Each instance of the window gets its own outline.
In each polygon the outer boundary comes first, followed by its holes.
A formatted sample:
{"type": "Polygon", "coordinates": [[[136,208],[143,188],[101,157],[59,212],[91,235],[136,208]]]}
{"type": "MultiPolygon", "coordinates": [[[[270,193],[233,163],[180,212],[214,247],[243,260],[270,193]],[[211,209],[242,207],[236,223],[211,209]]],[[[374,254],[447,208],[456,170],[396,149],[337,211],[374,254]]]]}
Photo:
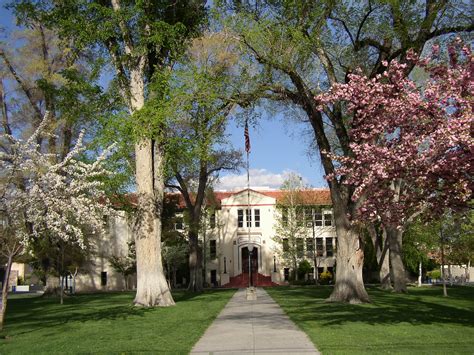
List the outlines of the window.
{"type": "Polygon", "coordinates": [[[333,243],[332,238],[326,238],[326,254],[328,257],[333,256],[333,243]]]}
{"type": "Polygon", "coordinates": [[[209,222],[210,224],[210,228],[213,229],[216,227],[216,215],[215,211],[211,213],[209,222]]]}
{"type": "Polygon", "coordinates": [[[324,215],[324,226],[332,226],[332,214],[328,212],[325,212],[324,215]]]}
{"type": "Polygon", "coordinates": [[[254,215],[255,227],[260,227],[260,211],[259,209],[255,209],[254,211],[254,215]]]}
{"type": "Polygon", "coordinates": [[[286,238],[285,237],[282,241],[283,248],[283,252],[289,252],[289,240],[286,238]]]}
{"type": "Polygon", "coordinates": [[[297,256],[298,257],[300,258],[304,256],[304,240],[302,238],[298,238],[297,240],[296,238],[296,242],[297,256]]]}
{"type": "Polygon", "coordinates": [[[323,214],[319,211],[317,212],[315,212],[315,226],[323,226],[323,214]]]}
{"type": "Polygon", "coordinates": [[[240,209],[238,211],[238,226],[239,228],[243,227],[243,211],[244,210],[240,209]]]}
{"type": "Polygon", "coordinates": [[[248,228],[252,226],[251,223],[252,225],[251,211],[252,210],[248,209],[246,211],[246,227],[248,228]]]}
{"type": "Polygon", "coordinates": [[[303,226],[304,224],[304,212],[305,212],[304,208],[298,206],[296,209],[295,213],[296,215],[296,220],[297,226],[303,226]]]}
{"type": "Polygon", "coordinates": [[[311,207],[305,207],[305,223],[306,227],[312,227],[312,218],[313,220],[312,212],[313,212],[311,207]]]}
{"type": "Polygon", "coordinates": [[[306,249],[308,252],[312,252],[314,249],[314,239],[312,238],[306,238],[306,249]]]}
{"type": "Polygon", "coordinates": [[[213,269],[215,270],[211,270],[210,274],[211,278],[210,282],[212,286],[216,287],[218,286],[217,277],[217,270],[213,269]]]}
{"type": "Polygon", "coordinates": [[[323,256],[323,238],[316,238],[316,248],[317,256],[323,256]]]}
{"type": "Polygon", "coordinates": [[[181,217],[177,217],[176,219],[175,226],[175,230],[182,230],[184,229],[184,225],[183,218],[181,217]]]}
{"type": "Polygon", "coordinates": [[[284,281],[289,281],[290,271],[290,269],[288,268],[284,268],[284,281]]]}
{"type": "Polygon", "coordinates": [[[288,224],[288,209],[284,208],[283,208],[281,212],[282,214],[282,224],[283,226],[287,226],[288,224]]]}
{"type": "Polygon", "coordinates": [[[107,272],[101,272],[101,286],[106,286],[107,284],[107,272]]]}
{"type": "Polygon", "coordinates": [[[216,250],[216,240],[210,240],[210,259],[215,259],[217,255],[216,250]]]}

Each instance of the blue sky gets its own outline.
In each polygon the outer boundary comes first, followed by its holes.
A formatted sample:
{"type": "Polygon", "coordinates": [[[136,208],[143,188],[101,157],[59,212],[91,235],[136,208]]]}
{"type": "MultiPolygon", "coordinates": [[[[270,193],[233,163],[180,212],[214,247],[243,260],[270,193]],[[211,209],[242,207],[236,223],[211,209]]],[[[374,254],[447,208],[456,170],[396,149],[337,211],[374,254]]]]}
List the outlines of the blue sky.
{"type": "MultiPolygon", "coordinates": [[[[323,187],[327,185],[323,177],[324,174],[319,160],[314,158],[319,154],[315,151],[309,151],[309,145],[311,136],[307,131],[309,124],[297,123],[285,118],[281,113],[273,117],[261,117],[257,123],[257,127],[249,127],[251,145],[250,162],[250,170],[251,186],[278,188],[283,181],[285,174],[291,171],[301,175],[306,183],[315,187],[323,187]]],[[[236,123],[232,122],[228,130],[229,138],[235,148],[244,150],[244,131],[242,127],[237,127],[236,123]]],[[[244,170],[240,175],[227,176],[222,178],[220,188],[227,189],[242,187],[246,186],[246,174],[244,170]]]]}
{"type": "MultiPolygon", "coordinates": [[[[295,172],[301,175],[306,183],[314,187],[323,187],[327,185],[323,177],[324,173],[317,157],[318,153],[313,150],[310,154],[312,158],[307,154],[311,136],[307,131],[309,124],[296,123],[287,119],[281,114],[271,117],[269,113],[263,112],[255,126],[250,127],[251,152],[250,157],[250,184],[254,187],[263,187],[278,188],[283,181],[285,175],[289,172],[295,172]]],[[[224,189],[236,189],[246,186],[246,174],[243,170],[240,174],[223,174],[217,188],[224,189]]],[[[235,122],[231,122],[228,129],[229,139],[236,149],[244,150],[244,140],[243,127],[239,126],[235,122]]],[[[11,14],[3,8],[7,1],[0,0],[0,26],[8,30],[12,30],[14,26],[14,20],[11,14]]]]}

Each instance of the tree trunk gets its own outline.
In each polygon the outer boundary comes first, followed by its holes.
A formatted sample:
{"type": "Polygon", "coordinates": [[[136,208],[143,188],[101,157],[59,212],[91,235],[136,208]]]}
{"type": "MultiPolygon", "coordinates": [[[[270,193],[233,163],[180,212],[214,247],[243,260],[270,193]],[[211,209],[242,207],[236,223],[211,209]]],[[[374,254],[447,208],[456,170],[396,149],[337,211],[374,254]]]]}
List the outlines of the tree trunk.
{"type": "MultiPolygon", "coordinates": [[[[159,306],[170,306],[175,304],[164,275],[161,252],[161,236],[162,230],[161,215],[163,203],[164,189],[163,166],[164,162],[162,148],[150,138],[143,138],[135,144],[136,174],[136,183],[138,199],[137,217],[134,229],[134,235],[136,246],[137,272],[137,292],[133,303],[138,306],[150,307],[159,306]]],[[[130,70],[130,111],[132,115],[144,106],[145,93],[144,70],[147,58],[143,55],[138,62],[137,67],[130,70]]]]}
{"type": "Polygon", "coordinates": [[[64,280],[63,276],[60,275],[59,277],[60,289],[60,304],[63,305],[64,301],[64,280]]]}
{"type": "Polygon", "coordinates": [[[407,292],[406,275],[405,268],[403,263],[402,252],[402,241],[403,231],[391,226],[386,228],[387,236],[389,244],[390,254],[390,263],[392,272],[394,287],[393,291],[399,293],[403,293],[407,292]]]}
{"type": "Polygon", "coordinates": [[[390,264],[389,260],[390,256],[390,251],[387,246],[387,249],[384,255],[379,256],[384,259],[379,261],[380,268],[379,271],[379,277],[382,290],[383,289],[387,290],[391,290],[392,289],[390,273],[390,264]]]}
{"type": "Polygon", "coordinates": [[[343,220],[347,217],[338,213],[335,207],[335,217],[337,229],[338,245],[336,263],[336,280],[334,289],[328,300],[331,302],[343,302],[354,303],[371,302],[364,285],[363,280],[363,264],[364,258],[363,249],[360,244],[359,236],[354,227],[347,226],[343,220]]]}
{"type": "Polygon", "coordinates": [[[379,277],[379,281],[382,289],[388,290],[392,289],[390,274],[390,266],[389,259],[390,251],[388,245],[387,235],[385,229],[381,228],[376,228],[376,226],[372,224],[368,228],[369,233],[376,253],[376,257],[379,277]]]}
{"type": "Polygon", "coordinates": [[[173,266],[173,279],[172,286],[175,290],[177,283],[177,270],[176,266],[173,266]]]}
{"type": "Polygon", "coordinates": [[[134,230],[136,248],[137,270],[137,292],[133,303],[138,306],[151,307],[158,306],[170,306],[175,304],[164,275],[161,252],[161,216],[163,200],[164,184],[157,178],[162,172],[162,156],[157,152],[151,139],[145,138],[135,145],[136,161],[136,177],[138,200],[137,218],[134,230]]]}
{"type": "Polygon", "coordinates": [[[195,292],[201,292],[203,289],[202,268],[201,251],[198,242],[198,238],[197,234],[190,232],[189,235],[190,248],[189,257],[190,281],[189,280],[188,290],[195,292]]]}
{"type": "Polygon", "coordinates": [[[465,271],[465,278],[466,282],[469,282],[470,280],[470,273],[471,261],[469,260],[467,264],[467,267],[465,271]]]}
{"type": "Polygon", "coordinates": [[[5,318],[7,306],[8,297],[9,281],[13,260],[12,256],[9,256],[8,258],[5,275],[4,277],[2,291],[2,295],[0,309],[0,331],[4,330],[3,329],[5,318]]]}
{"type": "Polygon", "coordinates": [[[422,263],[420,260],[419,264],[419,268],[418,283],[418,287],[421,287],[422,285],[422,263]]]}

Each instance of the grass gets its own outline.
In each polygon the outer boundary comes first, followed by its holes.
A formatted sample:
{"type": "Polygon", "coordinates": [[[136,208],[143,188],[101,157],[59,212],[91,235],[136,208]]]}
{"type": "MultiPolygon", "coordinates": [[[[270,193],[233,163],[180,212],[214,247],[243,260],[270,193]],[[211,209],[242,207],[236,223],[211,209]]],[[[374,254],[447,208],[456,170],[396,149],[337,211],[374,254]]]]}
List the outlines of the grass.
{"type": "Polygon", "coordinates": [[[133,293],[114,293],[78,295],[66,299],[63,306],[59,305],[57,299],[37,297],[33,298],[16,298],[9,300],[6,325],[0,341],[0,354],[83,353],[188,353],[228,301],[235,291],[231,290],[218,290],[197,294],[181,292],[174,293],[175,307],[149,309],[132,307],[133,293]]]}
{"type": "Polygon", "coordinates": [[[324,302],[333,289],[329,287],[302,287],[296,288],[280,287],[267,290],[271,296],[300,328],[305,331],[316,346],[324,354],[364,354],[395,353],[418,354],[474,354],[474,287],[455,287],[448,289],[449,298],[442,297],[442,291],[439,287],[423,288],[410,288],[407,295],[396,294],[376,288],[368,288],[373,304],[354,305],[330,303],[324,302]]]}

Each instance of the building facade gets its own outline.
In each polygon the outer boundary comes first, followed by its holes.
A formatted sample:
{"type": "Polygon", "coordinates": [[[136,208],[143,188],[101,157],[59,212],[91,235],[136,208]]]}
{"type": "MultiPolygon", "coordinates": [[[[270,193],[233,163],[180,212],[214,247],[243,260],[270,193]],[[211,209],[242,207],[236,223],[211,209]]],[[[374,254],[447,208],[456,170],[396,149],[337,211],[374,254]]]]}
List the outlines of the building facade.
{"type": "MultiPolygon", "coordinates": [[[[206,227],[201,234],[205,267],[205,283],[212,286],[243,287],[249,283],[264,286],[287,283],[295,269],[285,256],[285,239],[277,235],[278,225],[282,223],[282,211],[280,207],[286,192],[269,190],[260,191],[248,189],[237,192],[215,192],[213,204],[208,206],[206,216],[206,227]]],[[[314,269],[315,260],[319,273],[326,271],[334,272],[336,237],[330,204],[330,198],[328,189],[314,189],[302,192],[303,198],[301,202],[305,214],[304,223],[296,240],[296,258],[300,261],[306,259],[314,269]]],[[[112,255],[127,256],[127,244],[132,238],[131,230],[125,214],[120,214],[109,223],[109,234],[101,238],[95,245],[96,252],[89,263],[75,279],[76,291],[116,290],[125,288],[123,276],[114,270],[108,260],[112,255]]],[[[187,226],[178,219],[175,228],[185,234],[187,226]]],[[[178,197],[177,202],[178,215],[184,206],[178,197]]],[[[133,277],[128,284],[134,285],[133,277]]],[[[314,277],[312,271],[307,277],[314,277]]]]}
{"type": "MultiPolygon", "coordinates": [[[[232,287],[244,287],[250,283],[257,286],[269,286],[288,282],[295,268],[295,263],[290,263],[288,256],[291,243],[295,244],[292,250],[297,262],[307,259],[313,269],[305,278],[313,278],[315,263],[319,274],[324,271],[334,272],[335,262],[336,235],[332,216],[329,189],[314,189],[301,192],[300,210],[304,215],[297,235],[294,239],[279,235],[277,231],[285,230],[283,202],[285,198],[285,191],[244,189],[236,192],[215,192],[213,200],[206,208],[206,227],[201,234],[204,260],[205,282],[209,286],[232,287]]],[[[103,291],[122,290],[126,288],[124,276],[115,270],[109,261],[112,256],[126,257],[128,253],[129,243],[133,238],[130,222],[125,212],[120,212],[108,222],[108,233],[93,241],[92,252],[87,263],[78,270],[77,274],[64,281],[68,289],[73,288],[77,291],[103,291]]],[[[175,199],[178,215],[182,215],[184,204],[177,194],[175,199]]],[[[186,235],[186,225],[178,219],[175,228],[186,235]]],[[[135,277],[131,276],[127,278],[129,288],[133,288],[136,282],[135,277]]],[[[187,280],[179,280],[178,284],[185,285],[187,280]]]]}

